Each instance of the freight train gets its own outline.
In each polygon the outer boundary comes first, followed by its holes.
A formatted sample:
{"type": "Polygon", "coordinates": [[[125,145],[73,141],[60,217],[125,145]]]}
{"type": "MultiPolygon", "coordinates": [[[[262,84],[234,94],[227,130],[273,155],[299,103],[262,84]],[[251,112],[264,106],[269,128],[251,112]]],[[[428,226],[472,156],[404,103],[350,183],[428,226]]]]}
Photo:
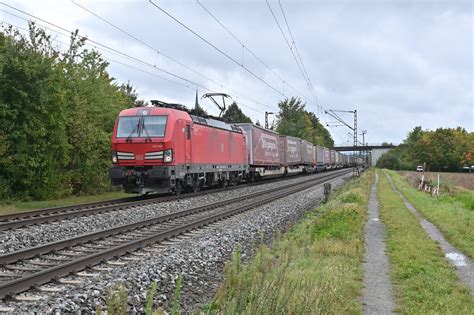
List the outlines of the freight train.
{"type": "Polygon", "coordinates": [[[122,185],[126,192],[142,194],[173,192],[179,194],[183,190],[196,191],[204,187],[235,185],[242,181],[252,181],[271,176],[283,176],[293,173],[307,173],[347,167],[362,162],[353,160],[348,156],[295,137],[285,136],[249,123],[229,124],[218,119],[196,116],[183,105],[152,101],[153,106],[124,109],[117,118],[112,137],[112,167],[108,170],[112,185],[122,185]]]}

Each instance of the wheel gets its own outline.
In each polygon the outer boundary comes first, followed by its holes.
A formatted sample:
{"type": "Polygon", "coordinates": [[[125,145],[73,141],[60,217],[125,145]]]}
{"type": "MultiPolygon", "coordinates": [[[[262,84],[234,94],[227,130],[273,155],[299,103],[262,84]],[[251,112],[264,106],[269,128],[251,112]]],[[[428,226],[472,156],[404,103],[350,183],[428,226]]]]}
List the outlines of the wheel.
{"type": "Polygon", "coordinates": [[[198,176],[194,176],[192,180],[192,185],[191,189],[193,193],[198,192],[200,189],[199,181],[198,176]]]}
{"type": "Polygon", "coordinates": [[[227,180],[224,179],[223,181],[222,179],[220,184],[221,188],[226,188],[228,184],[227,180]]]}
{"type": "Polygon", "coordinates": [[[232,175],[231,174],[229,181],[229,185],[232,186],[236,186],[237,184],[236,176],[232,175]]]}
{"type": "Polygon", "coordinates": [[[177,195],[181,194],[182,190],[181,180],[180,182],[180,180],[176,180],[175,189],[175,194],[177,195]]]}

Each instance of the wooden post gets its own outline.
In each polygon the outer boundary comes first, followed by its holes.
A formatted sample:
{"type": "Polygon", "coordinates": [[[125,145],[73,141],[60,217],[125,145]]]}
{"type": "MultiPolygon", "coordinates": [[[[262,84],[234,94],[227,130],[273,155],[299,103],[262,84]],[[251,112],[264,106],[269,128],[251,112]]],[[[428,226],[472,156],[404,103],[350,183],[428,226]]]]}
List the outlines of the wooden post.
{"type": "Polygon", "coordinates": [[[324,186],[324,190],[325,202],[327,202],[330,194],[331,194],[331,184],[329,183],[325,183],[324,186]]]}

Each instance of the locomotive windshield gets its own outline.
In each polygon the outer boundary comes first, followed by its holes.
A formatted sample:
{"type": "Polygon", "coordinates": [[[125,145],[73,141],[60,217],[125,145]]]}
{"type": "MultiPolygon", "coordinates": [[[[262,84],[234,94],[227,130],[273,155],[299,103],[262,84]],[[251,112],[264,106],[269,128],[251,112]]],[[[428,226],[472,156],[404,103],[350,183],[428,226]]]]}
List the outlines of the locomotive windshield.
{"type": "Polygon", "coordinates": [[[119,118],[116,138],[121,138],[156,137],[163,137],[165,134],[166,124],[167,120],[167,116],[124,116],[119,118]]]}

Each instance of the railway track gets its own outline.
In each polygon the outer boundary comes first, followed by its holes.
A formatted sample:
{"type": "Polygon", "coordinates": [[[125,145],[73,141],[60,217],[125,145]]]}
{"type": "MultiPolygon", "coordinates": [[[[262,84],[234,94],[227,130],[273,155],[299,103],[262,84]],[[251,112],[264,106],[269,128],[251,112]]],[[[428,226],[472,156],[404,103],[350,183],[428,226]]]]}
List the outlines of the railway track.
{"type": "MultiPolygon", "coordinates": [[[[134,207],[160,203],[183,198],[188,198],[218,192],[227,189],[237,189],[244,186],[237,186],[220,189],[212,189],[181,195],[156,196],[152,195],[148,196],[131,197],[107,201],[70,206],[51,208],[0,216],[0,231],[4,231],[26,226],[29,226],[79,217],[104,213],[112,211],[128,209],[134,207]]],[[[245,185],[260,185],[282,179],[272,179],[255,183],[249,183],[245,185]]],[[[344,171],[340,169],[338,172],[344,171]]]]}
{"type": "Polygon", "coordinates": [[[47,283],[54,279],[91,267],[112,258],[132,252],[152,244],[173,238],[199,228],[227,218],[259,206],[298,192],[351,172],[350,169],[336,172],[323,174],[318,177],[305,180],[297,184],[291,184],[247,195],[229,199],[130,224],[123,225],[107,230],[85,234],[72,238],[30,248],[0,256],[0,299],[4,298],[47,283]]]}

